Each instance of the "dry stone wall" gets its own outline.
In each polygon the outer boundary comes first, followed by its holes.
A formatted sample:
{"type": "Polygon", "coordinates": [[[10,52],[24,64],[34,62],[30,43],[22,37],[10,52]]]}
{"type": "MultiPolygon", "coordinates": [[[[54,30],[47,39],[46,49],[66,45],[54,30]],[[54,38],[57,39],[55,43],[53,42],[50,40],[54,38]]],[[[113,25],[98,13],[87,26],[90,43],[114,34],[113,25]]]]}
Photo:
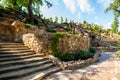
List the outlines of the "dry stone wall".
{"type": "MultiPolygon", "coordinates": [[[[39,54],[42,53],[47,54],[45,55],[51,54],[52,50],[51,52],[51,46],[52,38],[53,34],[51,33],[43,32],[43,33],[41,32],[36,33],[38,34],[34,33],[28,33],[23,35],[23,43],[27,46],[33,50],[37,53],[39,54]]],[[[59,38],[59,40],[57,46],[58,52],[60,53],[75,52],[80,49],[84,50],[88,50],[90,46],[90,41],[88,36],[86,35],[87,36],[82,36],[76,35],[78,36],[74,36],[67,34],[66,33],[63,37],[59,38]]]]}
{"type": "Polygon", "coordinates": [[[24,25],[22,22],[14,20],[15,19],[1,18],[0,19],[0,41],[22,41],[22,34],[23,34],[25,30],[24,25]]]}

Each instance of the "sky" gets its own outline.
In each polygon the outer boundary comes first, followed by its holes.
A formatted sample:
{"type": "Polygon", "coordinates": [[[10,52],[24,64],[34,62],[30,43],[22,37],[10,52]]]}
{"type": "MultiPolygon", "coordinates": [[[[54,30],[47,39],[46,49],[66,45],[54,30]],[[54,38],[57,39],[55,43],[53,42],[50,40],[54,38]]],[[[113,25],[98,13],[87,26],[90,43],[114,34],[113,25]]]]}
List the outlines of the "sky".
{"type": "MultiPolygon", "coordinates": [[[[45,5],[42,6],[40,10],[41,10],[41,13],[45,16],[43,17],[50,18],[50,17],[55,18],[57,16],[59,19],[60,20],[61,15],[64,19],[67,18],[69,19],[67,20],[72,20],[76,22],[80,22],[82,23],[85,19],[88,23],[93,24],[91,23],[97,24],[103,26],[103,28],[111,28],[111,25],[114,19],[114,16],[112,11],[110,11],[107,13],[105,13],[105,10],[113,0],[47,0],[53,4],[54,5],[50,8],[49,8],[45,5]]],[[[119,24],[120,22],[120,17],[119,19],[119,24]]],[[[119,31],[120,29],[120,24],[119,26],[119,31]]]]}

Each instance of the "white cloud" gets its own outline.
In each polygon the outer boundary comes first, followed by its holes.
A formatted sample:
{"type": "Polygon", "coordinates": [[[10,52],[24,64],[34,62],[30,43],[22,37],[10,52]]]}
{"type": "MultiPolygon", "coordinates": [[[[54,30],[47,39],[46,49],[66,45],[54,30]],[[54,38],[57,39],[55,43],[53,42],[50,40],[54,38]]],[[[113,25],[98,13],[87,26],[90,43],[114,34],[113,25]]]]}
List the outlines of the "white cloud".
{"type": "Polygon", "coordinates": [[[64,3],[67,8],[71,10],[70,11],[74,14],[76,10],[76,1],[74,0],[63,0],[64,3]]]}
{"type": "Polygon", "coordinates": [[[94,9],[90,4],[88,0],[77,0],[78,4],[80,8],[81,12],[88,13],[94,13],[95,12],[94,9]]]}
{"type": "Polygon", "coordinates": [[[53,2],[56,4],[54,5],[58,5],[58,0],[53,0],[53,2]]]}
{"type": "Polygon", "coordinates": [[[107,29],[111,28],[111,26],[112,22],[109,22],[105,25],[104,26],[105,30],[107,27],[107,29]]]}
{"type": "Polygon", "coordinates": [[[80,12],[79,11],[77,18],[80,19],[82,18],[80,17],[82,17],[80,12]]]}
{"type": "Polygon", "coordinates": [[[113,0],[97,0],[97,4],[98,3],[102,5],[105,10],[113,0]]]}

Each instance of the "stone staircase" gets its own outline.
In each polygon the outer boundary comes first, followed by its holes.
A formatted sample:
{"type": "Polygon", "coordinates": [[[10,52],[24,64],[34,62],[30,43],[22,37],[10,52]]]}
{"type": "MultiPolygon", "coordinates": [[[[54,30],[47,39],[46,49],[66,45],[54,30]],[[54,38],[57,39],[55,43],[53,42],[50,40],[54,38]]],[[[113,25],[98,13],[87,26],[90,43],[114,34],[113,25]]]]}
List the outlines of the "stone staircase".
{"type": "Polygon", "coordinates": [[[56,66],[43,54],[35,54],[35,52],[31,50],[27,47],[25,46],[21,43],[20,43],[0,42],[0,80],[9,80],[7,79],[12,80],[40,80],[44,79],[48,76],[54,73],[63,70],[57,66],[56,66]]]}

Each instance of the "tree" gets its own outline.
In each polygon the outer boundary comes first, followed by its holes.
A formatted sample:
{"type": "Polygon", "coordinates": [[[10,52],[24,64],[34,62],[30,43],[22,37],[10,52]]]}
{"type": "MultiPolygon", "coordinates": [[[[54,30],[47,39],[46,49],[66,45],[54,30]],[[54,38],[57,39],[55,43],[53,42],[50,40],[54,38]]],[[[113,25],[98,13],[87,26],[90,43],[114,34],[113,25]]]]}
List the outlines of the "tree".
{"type": "Polygon", "coordinates": [[[68,23],[68,19],[66,17],[65,22],[68,23]]]}
{"type": "Polygon", "coordinates": [[[61,23],[63,23],[63,17],[61,15],[61,23]]]}
{"type": "Polygon", "coordinates": [[[118,14],[116,13],[114,13],[114,22],[112,24],[112,31],[114,32],[118,32],[119,23],[118,20],[118,14]]]}
{"type": "Polygon", "coordinates": [[[110,11],[111,10],[114,12],[118,13],[120,17],[120,0],[114,0],[105,11],[106,12],[110,11]]]}
{"type": "Polygon", "coordinates": [[[52,23],[53,21],[52,17],[48,19],[50,20],[49,21],[52,23]]]}
{"type": "Polygon", "coordinates": [[[58,17],[56,15],[54,23],[55,22],[57,25],[58,21],[58,17]]]}
{"type": "Polygon", "coordinates": [[[112,28],[113,32],[118,32],[119,23],[118,18],[120,15],[120,0],[114,0],[105,11],[105,12],[112,11],[113,11],[114,15],[114,20],[112,24],[112,28]]]}
{"type": "MultiPolygon", "coordinates": [[[[2,0],[3,3],[10,7],[20,10],[22,10],[23,6],[24,7],[29,15],[30,19],[30,22],[33,23],[34,23],[33,18],[34,13],[35,15],[40,13],[40,8],[43,4],[43,0],[2,0]]],[[[48,7],[51,7],[53,5],[51,3],[46,0],[44,0],[48,7]]]]}

